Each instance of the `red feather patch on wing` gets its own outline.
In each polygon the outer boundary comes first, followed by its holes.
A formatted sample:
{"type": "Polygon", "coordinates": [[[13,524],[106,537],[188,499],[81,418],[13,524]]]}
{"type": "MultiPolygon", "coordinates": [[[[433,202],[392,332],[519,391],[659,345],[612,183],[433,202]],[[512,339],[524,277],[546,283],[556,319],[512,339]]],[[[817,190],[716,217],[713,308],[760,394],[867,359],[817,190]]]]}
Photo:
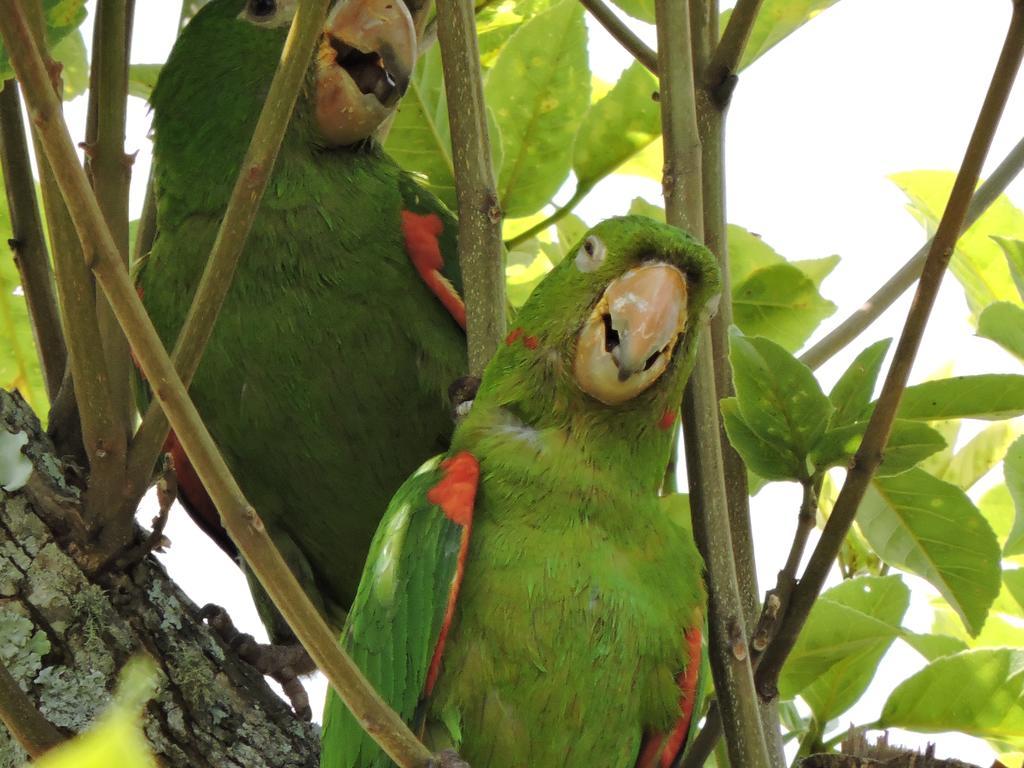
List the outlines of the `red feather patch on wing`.
{"type": "Polygon", "coordinates": [[[678,678],[680,690],[680,705],[681,713],[676,725],[669,734],[658,733],[645,735],[640,754],[636,763],[636,768],[669,768],[684,747],[689,733],[696,698],[698,678],[701,661],[701,644],[702,636],[699,627],[692,627],[684,633],[689,652],[689,662],[678,678]]]}
{"type": "Polygon", "coordinates": [[[220,515],[175,434],[171,430],[164,445],[164,451],[170,454],[178,488],[178,497],[191,518],[230,558],[237,557],[237,549],[221,523],[220,515]]]}
{"type": "Polygon", "coordinates": [[[471,453],[463,451],[441,463],[443,478],[427,492],[427,499],[441,508],[446,517],[462,527],[456,571],[453,578],[438,639],[430,664],[424,688],[424,697],[429,696],[439,676],[444,648],[453,617],[464,572],[471,532],[475,498],[479,476],[479,463],[471,453]]]}
{"type": "Polygon", "coordinates": [[[466,311],[464,302],[454,287],[441,272],[444,262],[438,238],[445,226],[437,214],[419,214],[409,211],[401,210],[402,230],[409,258],[420,277],[462,328],[466,329],[466,311]]]}

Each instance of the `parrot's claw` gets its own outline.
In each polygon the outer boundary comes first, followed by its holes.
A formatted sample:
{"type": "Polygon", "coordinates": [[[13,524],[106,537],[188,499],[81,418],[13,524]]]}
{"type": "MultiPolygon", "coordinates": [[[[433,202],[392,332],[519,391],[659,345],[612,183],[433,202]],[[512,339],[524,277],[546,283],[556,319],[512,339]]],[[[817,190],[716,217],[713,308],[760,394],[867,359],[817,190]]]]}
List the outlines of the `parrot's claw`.
{"type": "Polygon", "coordinates": [[[279,683],[298,717],[307,721],[311,719],[311,709],[308,696],[299,679],[301,675],[311,674],[316,668],[308,653],[299,643],[287,645],[258,644],[251,635],[239,632],[224,609],[214,604],[208,604],[202,608],[200,614],[234,652],[259,672],[279,683]]]}
{"type": "Polygon", "coordinates": [[[469,764],[460,757],[455,750],[447,749],[434,756],[428,764],[428,768],[470,768],[469,764]]]}

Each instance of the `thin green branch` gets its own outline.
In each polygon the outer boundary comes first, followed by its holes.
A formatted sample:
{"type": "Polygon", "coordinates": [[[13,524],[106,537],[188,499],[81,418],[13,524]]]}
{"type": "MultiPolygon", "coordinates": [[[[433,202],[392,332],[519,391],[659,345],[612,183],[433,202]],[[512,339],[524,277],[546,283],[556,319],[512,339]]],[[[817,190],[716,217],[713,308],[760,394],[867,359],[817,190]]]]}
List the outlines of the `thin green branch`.
{"type": "MultiPolygon", "coordinates": [[[[141,303],[75,153],[58,101],[51,88],[46,70],[19,5],[0,15],[0,32],[20,81],[25,84],[26,100],[82,241],[88,244],[88,261],[127,335],[140,366],[169,417],[181,444],[222,516],[223,524],[285,619],[357,719],[392,759],[405,768],[423,768],[432,757],[397,715],[380,698],[340,646],[274,546],[255,510],[244,497],[201,419],[141,303]]],[[[326,5],[318,0],[301,3],[292,29],[303,26],[326,5]]]]}
{"type": "Polygon", "coordinates": [[[728,105],[735,83],[735,76],[761,6],[762,0],[738,0],[715,51],[705,71],[708,82],[712,84],[712,92],[719,107],[724,109],[728,105]]]}
{"type": "MultiPolygon", "coordinates": [[[[131,18],[134,3],[126,0],[99,0],[95,17],[85,149],[86,168],[102,212],[113,235],[126,269],[128,256],[128,203],[130,172],[128,159],[124,153],[131,18]]],[[[96,297],[96,309],[112,404],[113,428],[124,434],[124,441],[117,444],[118,453],[108,459],[124,467],[134,411],[131,381],[131,364],[127,342],[107,301],[98,293],[96,297]]],[[[132,535],[134,508],[125,510],[120,503],[104,507],[95,506],[89,510],[90,523],[101,528],[99,547],[112,554],[126,547],[132,535]]]]}
{"type": "MultiPolygon", "coordinates": [[[[301,3],[291,26],[282,57],[272,82],[199,285],[171,355],[175,366],[187,387],[191,382],[231,284],[246,241],[257,213],[312,55],[314,44],[321,31],[328,0],[309,0],[301,3]]],[[[168,434],[167,419],[157,402],[153,400],[145,414],[129,451],[127,496],[133,509],[148,486],[151,474],[168,434]]]]}
{"type": "Polygon", "coordinates": [[[501,233],[502,213],[496,191],[488,134],[473,3],[469,0],[437,0],[438,33],[447,98],[459,218],[459,255],[465,291],[470,374],[479,377],[505,334],[505,290],[501,233]]]}
{"type": "MultiPolygon", "coordinates": [[[[767,768],[769,764],[747,648],[745,620],[736,577],[724,481],[710,330],[703,330],[696,366],[689,382],[683,405],[685,446],[696,537],[705,559],[709,580],[709,652],[717,699],[722,710],[731,764],[751,768],[767,768]]],[[[703,238],[703,212],[701,162],[689,12],[686,5],[672,0],[656,0],[662,122],[665,157],[663,182],[667,221],[703,238]]]]}
{"type": "MultiPolygon", "coordinates": [[[[800,356],[800,361],[815,370],[855,339],[880,316],[920,277],[922,269],[933,242],[933,237],[882,286],[856,310],[833,330],[800,356]]],[[[972,198],[961,230],[961,234],[976,222],[1019,174],[1024,167],[1024,138],[1008,154],[986,181],[977,190],[972,198]]]]}
{"type": "Polygon", "coordinates": [[[155,239],[156,231],[156,200],[153,185],[152,168],[146,186],[142,210],[138,224],[130,262],[130,271],[139,261],[149,253],[155,239]]]}
{"type": "Polygon", "coordinates": [[[34,761],[50,749],[62,743],[66,739],[55,726],[40,713],[26,693],[22,690],[5,665],[0,662],[0,719],[17,741],[34,761]]]}
{"type": "Polygon", "coordinates": [[[544,219],[506,241],[504,246],[510,250],[540,233],[555,224],[574,209],[585,197],[594,186],[591,184],[576,188],[571,198],[562,206],[557,209],[544,219]]]}
{"type": "Polygon", "coordinates": [[[859,449],[821,537],[797,586],[775,639],[768,648],[757,673],[758,691],[767,699],[776,695],[778,675],[802,628],[836,558],[882,455],[928,319],[963,223],[971,197],[1024,53],[1024,0],[1015,0],[1013,13],[1004,45],[976,125],[934,239],[892,363],[859,449]]]}
{"type": "Polygon", "coordinates": [[[644,43],[615,13],[612,9],[600,0],[580,0],[581,3],[621,46],[653,74],[658,76],[658,58],[657,53],[644,43]]]}
{"type": "Polygon", "coordinates": [[[21,280],[48,397],[51,402],[55,399],[63,376],[67,355],[56,298],[51,267],[44,237],[24,127],[19,94],[16,81],[12,79],[5,82],[0,93],[0,154],[12,231],[12,245],[21,280]]]}
{"type": "MultiPolygon", "coordinates": [[[[65,435],[78,435],[77,424],[61,423],[62,416],[80,421],[81,445],[89,465],[90,481],[86,499],[86,510],[113,508],[119,503],[124,481],[124,454],[127,436],[118,426],[115,416],[96,313],[95,282],[83,257],[83,251],[49,163],[38,141],[39,117],[29,110],[41,181],[43,200],[50,240],[63,329],[69,329],[66,339],[70,372],[74,390],[62,388],[57,399],[66,399],[62,407],[55,407],[49,427],[61,451],[78,457],[78,445],[68,444],[61,437],[65,435]],[[75,408],[72,400],[76,399],[89,407],[75,408]]],[[[19,4],[29,16],[31,33],[41,50],[45,50],[43,14],[38,0],[19,4]]],[[[46,75],[59,105],[60,65],[47,58],[46,75]]],[[[27,105],[30,101],[26,86],[23,90],[27,105]]]]}

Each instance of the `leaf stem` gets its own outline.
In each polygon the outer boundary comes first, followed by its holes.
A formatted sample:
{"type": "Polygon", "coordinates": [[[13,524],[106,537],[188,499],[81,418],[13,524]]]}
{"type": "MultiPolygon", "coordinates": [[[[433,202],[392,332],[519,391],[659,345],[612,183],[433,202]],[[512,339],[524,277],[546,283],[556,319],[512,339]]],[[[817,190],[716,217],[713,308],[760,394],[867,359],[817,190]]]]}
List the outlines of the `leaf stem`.
{"type": "Polygon", "coordinates": [[[569,213],[583,200],[593,187],[592,185],[577,186],[571,198],[562,206],[558,208],[543,220],[511,238],[505,242],[505,246],[510,250],[540,233],[556,223],[569,213]]]}
{"type": "Polygon", "coordinates": [[[31,322],[48,398],[51,402],[56,398],[66,364],[67,354],[53,282],[53,276],[41,222],[16,80],[6,80],[0,93],[0,153],[12,230],[12,245],[31,322]]]}
{"type": "Polygon", "coordinates": [[[711,85],[711,92],[717,105],[723,110],[728,104],[735,86],[737,71],[763,0],[738,0],[705,73],[705,77],[711,85]]]}
{"type": "Polygon", "coordinates": [[[764,698],[776,696],[778,675],[796,640],[835,560],[879,462],[931,310],[964,220],[971,196],[1024,54],[1024,0],[1014,0],[1013,12],[1006,38],[985,99],[946,207],[935,234],[896,352],[863,439],[821,537],[793,594],[777,636],[768,648],[757,673],[758,690],[764,698]]]}
{"type": "Polygon", "coordinates": [[[33,760],[37,759],[50,749],[64,742],[65,738],[50,721],[42,715],[25,692],[21,688],[4,664],[0,663],[0,720],[33,760]]]}
{"type": "MultiPolygon", "coordinates": [[[[920,277],[922,269],[933,242],[933,237],[882,286],[856,310],[832,331],[801,355],[799,360],[813,369],[817,369],[856,338],[880,316],[920,277]]],[[[1024,168],[1024,139],[1020,140],[982,185],[977,189],[972,198],[961,230],[961,234],[971,227],[1006,189],[1024,168]]]]}
{"type": "MultiPolygon", "coordinates": [[[[172,359],[186,387],[190,384],[213,330],[216,319],[230,287],[279,150],[326,14],[327,0],[307,0],[300,4],[284,47],[284,51],[253,134],[197,290],[173,349],[172,359]]],[[[149,406],[136,433],[129,453],[127,496],[133,509],[148,486],[154,466],[168,435],[167,418],[154,400],[149,406]]]]}
{"type": "MultiPolygon", "coordinates": [[[[184,449],[221,514],[226,529],[288,623],[360,723],[392,759],[405,768],[424,768],[432,757],[393,710],[383,702],[334,637],[270,539],[260,519],[239,488],[186,392],[123,266],[120,255],[76,155],[41,56],[28,30],[21,6],[16,3],[0,16],[0,32],[20,81],[25,84],[26,100],[80,237],[88,246],[89,264],[129,338],[134,355],[166,412],[184,449]]],[[[293,30],[307,24],[314,11],[326,7],[318,0],[300,4],[293,30]]]]}
{"type": "MultiPolygon", "coordinates": [[[[696,538],[704,556],[709,577],[709,653],[716,692],[726,730],[730,763],[748,768],[766,768],[770,765],[751,671],[743,609],[736,577],[724,480],[710,331],[704,328],[696,363],[683,401],[685,447],[696,538]]],[[[662,124],[665,153],[663,185],[667,222],[691,232],[700,240],[703,236],[702,165],[695,90],[690,21],[687,5],[673,0],[656,0],[662,124]]]]}
{"type": "Polygon", "coordinates": [[[601,0],[580,0],[581,3],[591,14],[621,46],[653,74],[658,75],[658,54],[644,43],[612,9],[601,0]]]}
{"type": "Polygon", "coordinates": [[[488,134],[473,3],[469,0],[437,0],[438,33],[447,98],[459,219],[459,255],[465,290],[470,374],[479,377],[505,334],[505,292],[501,232],[502,213],[497,195],[488,134]]]}

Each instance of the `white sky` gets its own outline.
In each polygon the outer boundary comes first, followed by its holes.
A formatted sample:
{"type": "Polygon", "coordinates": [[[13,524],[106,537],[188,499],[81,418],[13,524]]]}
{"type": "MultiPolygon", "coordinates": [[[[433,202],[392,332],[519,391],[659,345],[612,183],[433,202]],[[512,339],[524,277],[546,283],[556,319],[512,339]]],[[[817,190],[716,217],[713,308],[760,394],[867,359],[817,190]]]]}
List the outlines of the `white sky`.
{"type": "MultiPolygon", "coordinates": [[[[958,168],[1005,34],[1011,3],[1007,0],[844,0],[764,56],[741,76],[728,119],[728,220],[756,232],[788,259],[820,258],[837,252],[843,259],[821,289],[840,309],[816,337],[852,311],[923,243],[922,228],[903,209],[904,197],[886,177],[903,170],[958,168]]],[[[241,630],[263,635],[239,570],[190,526],[184,513],[176,507],[167,532],[174,545],[163,559],[173,576],[200,605],[211,600],[227,607],[241,630]]],[[[917,380],[953,361],[958,373],[1020,372],[1019,366],[991,343],[972,336],[962,290],[950,276],[945,282],[913,374],[917,380]]],[[[795,487],[775,484],[753,501],[761,590],[772,585],[788,549],[800,497],[795,487]]],[[[173,41],[179,3],[138,2],[132,60],[139,62],[163,61],[173,41]]],[[[577,211],[589,223],[624,212],[636,194],[659,203],[659,185],[642,179],[620,177],[601,187],[577,211]]],[[[853,712],[853,722],[873,721],[892,686],[922,665],[919,656],[897,643],[884,662],[881,678],[853,712]]],[[[137,216],[150,158],[146,104],[130,99],[128,151],[138,150],[133,187],[133,216],[137,216]]],[[[905,297],[849,350],[819,372],[824,386],[830,386],[855,353],[879,338],[897,335],[909,301],[905,297]]],[[[1024,132],[1024,86],[1017,86],[985,168],[993,169],[1024,132]]],[[[614,81],[629,59],[598,25],[591,24],[592,68],[603,80],[614,81]]],[[[982,741],[951,734],[937,738],[940,755],[988,765],[994,754],[982,741]]],[[[928,630],[927,590],[914,581],[915,595],[909,618],[913,629],[928,630]]],[[[85,101],[81,97],[67,107],[74,137],[81,138],[85,101]]],[[[1017,180],[1008,193],[1019,206],[1024,205],[1024,181],[1017,180]]],[[[310,685],[315,713],[324,688],[321,678],[310,685]]],[[[928,737],[902,733],[894,740],[923,745],[928,737]]],[[[139,517],[147,525],[153,512],[146,509],[139,517]]],[[[653,45],[652,27],[643,33],[653,45]]],[[[83,31],[90,40],[91,19],[83,31]]]]}

